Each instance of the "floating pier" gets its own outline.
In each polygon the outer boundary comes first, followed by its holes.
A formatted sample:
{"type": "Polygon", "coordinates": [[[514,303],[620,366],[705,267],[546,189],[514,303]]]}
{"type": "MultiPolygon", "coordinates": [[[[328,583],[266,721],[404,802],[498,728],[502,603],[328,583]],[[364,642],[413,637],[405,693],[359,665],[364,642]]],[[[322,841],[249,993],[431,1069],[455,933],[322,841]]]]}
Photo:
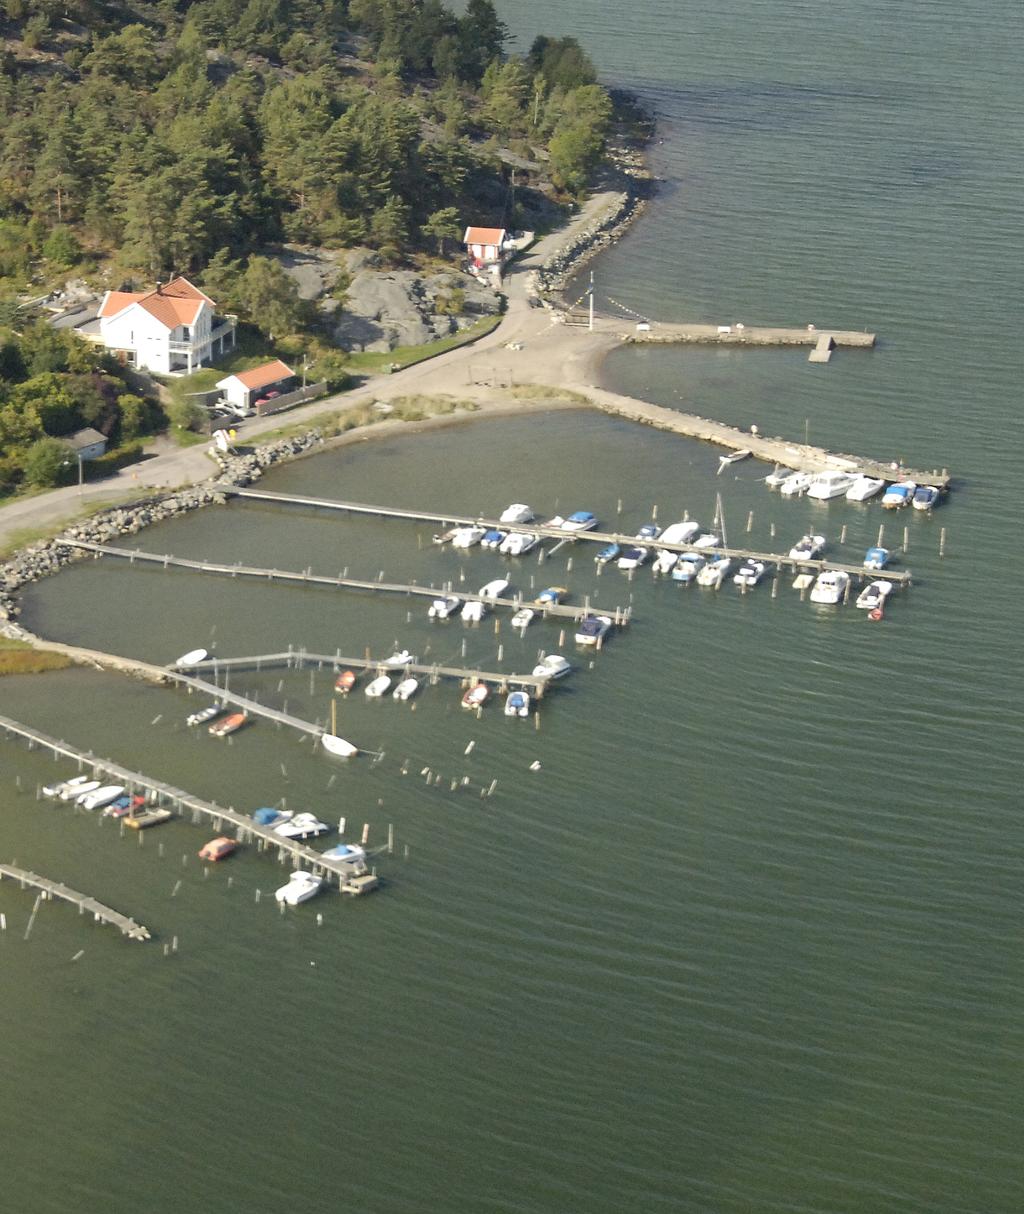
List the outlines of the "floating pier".
{"type": "Polygon", "coordinates": [[[101,903],[94,898],[74,890],[61,883],[12,865],[0,864],[0,880],[6,877],[17,881],[23,889],[30,887],[39,890],[45,900],[59,899],[77,906],[80,914],[90,913],[95,921],[115,926],[124,936],[134,940],[145,941],[151,939],[151,933],[147,928],[133,919],[101,903]]]}
{"type": "Polygon", "coordinates": [[[80,769],[86,767],[95,774],[113,777],[130,790],[144,790],[155,804],[158,800],[179,817],[190,811],[195,822],[205,817],[217,833],[222,834],[227,824],[233,825],[239,842],[258,840],[261,850],[276,850],[280,862],[290,859],[295,867],[306,867],[327,881],[333,878],[341,885],[349,878],[367,872],[363,862],[348,863],[338,859],[329,859],[300,841],[287,839],[256,823],[249,816],[201,799],[187,792],[78,749],[37,730],[0,715],[0,731],[24,739],[32,747],[38,747],[75,762],[80,769]]]}

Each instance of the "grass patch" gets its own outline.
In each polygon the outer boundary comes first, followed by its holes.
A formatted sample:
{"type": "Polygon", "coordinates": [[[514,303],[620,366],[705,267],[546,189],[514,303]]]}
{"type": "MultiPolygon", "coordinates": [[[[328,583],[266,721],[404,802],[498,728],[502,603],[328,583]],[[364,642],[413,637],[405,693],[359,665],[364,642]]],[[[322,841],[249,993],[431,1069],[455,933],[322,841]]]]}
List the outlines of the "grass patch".
{"type": "Polygon", "coordinates": [[[258,332],[250,327],[240,325],[236,332],[237,343],[235,349],[217,360],[216,365],[202,368],[187,376],[159,377],[162,384],[173,400],[183,402],[190,394],[213,391],[218,381],[231,374],[250,369],[280,356],[258,332]]]}
{"type": "Polygon", "coordinates": [[[300,435],[314,429],[320,430],[326,440],[358,428],[383,421],[419,421],[430,417],[450,415],[458,411],[477,412],[480,406],[472,400],[443,396],[411,395],[394,398],[386,402],[392,407],[390,412],[384,413],[374,408],[371,402],[319,416],[315,421],[294,424],[260,435],[258,440],[260,444],[300,435]]]}
{"type": "Polygon", "coordinates": [[[42,673],[47,671],[65,668],[73,664],[65,655],[50,651],[37,649],[24,642],[8,638],[0,635],[0,676],[9,675],[42,673]]]}
{"type": "Polygon", "coordinates": [[[401,370],[476,340],[497,328],[501,321],[501,314],[483,318],[470,327],[448,337],[418,346],[398,347],[392,351],[378,353],[360,352],[349,354],[348,366],[355,373],[369,375],[401,370]]]}
{"type": "Polygon", "coordinates": [[[542,400],[552,400],[556,399],[585,404],[589,402],[589,398],[584,394],[570,389],[551,386],[524,384],[514,386],[508,389],[511,395],[519,399],[542,400]]]}

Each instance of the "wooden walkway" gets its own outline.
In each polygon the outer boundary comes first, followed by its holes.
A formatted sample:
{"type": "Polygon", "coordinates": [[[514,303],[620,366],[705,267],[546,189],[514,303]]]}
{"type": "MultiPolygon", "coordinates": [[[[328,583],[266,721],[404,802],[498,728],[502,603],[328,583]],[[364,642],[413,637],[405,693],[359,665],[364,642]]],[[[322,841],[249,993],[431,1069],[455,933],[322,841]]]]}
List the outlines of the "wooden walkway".
{"type": "MultiPolygon", "coordinates": [[[[592,530],[567,533],[563,529],[547,527],[540,524],[510,524],[491,519],[452,515],[329,499],[313,498],[222,486],[226,494],[274,502],[436,524],[472,525],[509,531],[533,533],[562,542],[632,545],[639,544],[636,535],[592,530]]],[[[696,548],[693,544],[664,543],[656,539],[645,544],[652,549],[663,548],[676,553],[698,552],[704,555],[727,556],[739,559],[761,560],[782,570],[817,572],[828,570],[844,571],[852,577],[873,580],[881,576],[897,584],[910,584],[911,572],[886,569],[883,573],[866,569],[860,564],[825,560],[794,560],[784,553],[774,553],[730,546],[696,548]]],[[[622,614],[625,620],[630,619],[628,610],[622,614]]],[[[98,544],[85,547],[102,548],[98,544]]],[[[577,614],[584,614],[576,607],[577,614]]]]}
{"type": "MultiPolygon", "coordinates": [[[[417,675],[425,677],[432,683],[436,683],[443,677],[454,678],[467,685],[478,682],[493,684],[503,691],[512,686],[528,688],[538,698],[542,697],[550,682],[549,678],[418,663],[413,661],[397,666],[389,665],[380,659],[347,657],[338,653],[331,655],[310,653],[304,650],[290,649],[286,652],[221,659],[211,658],[188,667],[189,670],[217,673],[234,669],[268,669],[282,666],[300,669],[309,665],[330,669],[336,673],[348,668],[371,670],[376,674],[417,675]]],[[[220,694],[215,684],[203,684],[214,692],[220,694]]],[[[173,675],[178,673],[171,668],[167,672],[173,675]]]]}
{"type": "Polygon", "coordinates": [[[0,864],[0,879],[7,877],[18,882],[22,888],[31,887],[40,890],[43,898],[49,900],[56,898],[77,906],[80,914],[91,913],[95,921],[109,924],[115,927],[125,936],[134,940],[145,941],[151,938],[149,930],[134,920],[88,896],[57,882],[12,865],[0,864]]]}
{"type": "MultiPolygon", "coordinates": [[[[60,543],[99,554],[126,558],[132,563],[140,562],[159,565],[165,569],[178,568],[224,576],[288,582],[295,584],[388,593],[431,599],[455,595],[463,602],[482,602],[492,607],[501,607],[516,611],[526,605],[546,616],[578,621],[590,612],[590,604],[574,605],[553,603],[539,606],[523,596],[489,598],[448,586],[439,587],[393,583],[314,574],[311,569],[299,572],[189,559],[67,538],[60,543]]],[[[258,493],[237,489],[234,495],[246,497],[268,497],[297,504],[348,509],[354,504],[258,493]]],[[[603,609],[619,627],[628,623],[631,608],[603,609]]],[[[357,507],[365,513],[390,513],[377,508],[357,507]]],[[[566,539],[566,533],[547,529],[548,533],[566,539]]],[[[394,517],[412,517],[412,512],[400,511],[394,517]]]]}
{"type": "Polygon", "coordinates": [[[269,828],[258,825],[250,816],[199,798],[187,792],[83,751],[5,716],[0,716],[0,731],[22,738],[32,747],[40,747],[76,763],[80,769],[86,767],[95,774],[111,777],[131,791],[144,790],[154,804],[159,803],[182,818],[188,810],[196,822],[205,817],[218,834],[224,833],[226,826],[233,826],[240,843],[256,839],[259,850],[276,851],[280,863],[290,858],[296,868],[302,865],[328,881],[333,877],[340,884],[350,877],[366,872],[365,864],[329,859],[300,841],[281,838],[269,828]]]}

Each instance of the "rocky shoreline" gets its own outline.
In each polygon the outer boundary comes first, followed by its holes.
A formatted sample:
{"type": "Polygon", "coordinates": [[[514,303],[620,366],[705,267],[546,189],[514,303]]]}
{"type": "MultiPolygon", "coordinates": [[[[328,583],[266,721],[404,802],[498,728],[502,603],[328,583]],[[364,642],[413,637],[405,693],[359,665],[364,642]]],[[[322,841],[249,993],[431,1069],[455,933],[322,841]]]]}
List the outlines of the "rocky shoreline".
{"type": "Polygon", "coordinates": [[[109,543],[154,524],[209,505],[226,503],[227,496],[219,486],[225,482],[242,488],[257,481],[269,467],[306,453],[324,442],[320,429],[312,429],[304,434],[279,440],[246,453],[219,456],[220,475],[205,483],[127,505],[107,509],[67,528],[56,537],[27,546],[0,566],[0,634],[16,640],[33,640],[16,622],[20,609],[16,596],[21,587],[56,573],[69,564],[86,558],[88,554],[63,542],[64,538],[97,543],[109,543]]]}

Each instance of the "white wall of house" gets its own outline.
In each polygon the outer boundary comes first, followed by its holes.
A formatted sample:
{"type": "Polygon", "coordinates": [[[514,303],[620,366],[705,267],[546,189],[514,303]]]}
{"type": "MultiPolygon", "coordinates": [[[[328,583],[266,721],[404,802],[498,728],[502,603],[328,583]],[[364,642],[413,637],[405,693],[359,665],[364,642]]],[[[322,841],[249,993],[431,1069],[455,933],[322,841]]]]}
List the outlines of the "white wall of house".
{"type": "Polygon", "coordinates": [[[100,331],[103,342],[109,349],[131,351],[135,354],[135,366],[160,374],[167,374],[174,370],[186,369],[190,360],[192,370],[211,357],[210,340],[212,325],[212,309],[204,301],[193,325],[168,330],[165,325],[136,303],[132,304],[116,316],[101,319],[100,331]],[[172,350],[172,343],[180,347],[189,347],[172,350]]]}
{"type": "Polygon", "coordinates": [[[218,382],[217,386],[223,389],[224,395],[228,403],[243,408],[249,408],[251,391],[233,375],[218,382]]]}

